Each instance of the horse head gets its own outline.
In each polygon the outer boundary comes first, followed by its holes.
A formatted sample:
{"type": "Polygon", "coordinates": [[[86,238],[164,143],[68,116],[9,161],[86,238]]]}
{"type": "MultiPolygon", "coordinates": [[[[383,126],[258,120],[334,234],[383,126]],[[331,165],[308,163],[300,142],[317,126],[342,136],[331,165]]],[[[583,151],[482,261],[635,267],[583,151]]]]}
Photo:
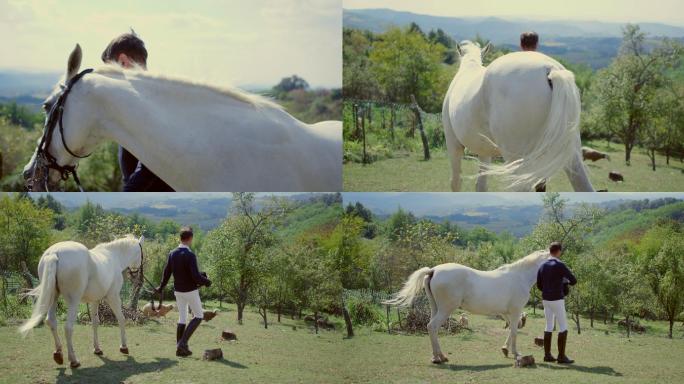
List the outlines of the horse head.
{"type": "Polygon", "coordinates": [[[134,256],[132,257],[128,266],[129,270],[133,273],[141,273],[143,266],[143,256],[144,258],[143,249],[144,237],[142,234],[138,240],[130,242],[136,245],[131,245],[132,249],[131,251],[134,256]]]}
{"type": "Polygon", "coordinates": [[[481,64],[485,56],[489,51],[491,47],[491,43],[487,43],[483,49],[477,42],[473,42],[468,40],[464,40],[457,44],[456,47],[458,53],[461,60],[467,59],[473,59],[481,64]]]}
{"type": "Polygon", "coordinates": [[[85,120],[78,103],[72,98],[67,100],[67,96],[77,81],[86,73],[90,71],[79,72],[82,60],[82,51],[78,43],[68,57],[67,68],[64,78],[56,84],[51,93],[44,101],[43,108],[46,114],[43,136],[39,140],[35,151],[28,164],[23,168],[23,175],[27,188],[33,191],[43,191],[57,188],[60,181],[65,179],[70,174],[74,174],[79,159],[87,156],[93,149],[92,140],[87,130],[88,124],[85,120]]]}

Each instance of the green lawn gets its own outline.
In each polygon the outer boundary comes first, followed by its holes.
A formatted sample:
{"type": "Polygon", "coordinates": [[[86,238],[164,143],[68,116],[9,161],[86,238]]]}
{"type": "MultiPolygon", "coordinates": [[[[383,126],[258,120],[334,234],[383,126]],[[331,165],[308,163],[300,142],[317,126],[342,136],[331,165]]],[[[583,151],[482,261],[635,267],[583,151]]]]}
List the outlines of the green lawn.
{"type": "MultiPolygon", "coordinates": [[[[431,160],[423,162],[421,153],[410,153],[396,158],[381,160],[371,164],[348,163],[343,166],[344,191],[450,191],[450,183],[451,167],[444,151],[433,151],[431,160]]],[[[622,147],[614,144],[607,148],[606,142],[591,142],[583,144],[610,154],[611,160],[600,160],[596,162],[586,161],[592,183],[596,190],[606,189],[611,192],[644,191],[662,192],[684,190],[684,165],[675,159],[670,159],[670,165],[666,166],[664,156],[656,156],[656,172],[651,170],[649,157],[641,149],[635,149],[632,153],[632,166],[627,166],[624,161],[624,152],[622,147]],[[619,171],[624,177],[625,181],[621,183],[613,182],[607,178],[610,171],[619,171]]],[[[476,160],[466,159],[462,162],[462,191],[475,191],[475,177],[478,168],[476,160]]],[[[549,191],[573,191],[564,173],[559,173],[546,184],[549,191]]],[[[489,177],[488,184],[490,191],[502,191],[504,186],[495,178],[489,177]]]]}
{"type": "MultiPolygon", "coordinates": [[[[116,384],[161,383],[166,384],[179,383],[308,382],[328,382],[340,368],[339,351],[342,335],[334,331],[322,331],[317,335],[302,322],[283,317],[283,323],[269,324],[269,329],[264,329],[257,313],[246,310],[244,326],[236,325],[236,313],[231,305],[231,311],[223,313],[198,328],[190,342],[193,356],[183,359],[175,357],[175,333],[177,312],[173,311],[159,323],[151,322],[143,326],[128,325],[127,332],[130,356],[126,357],[118,352],[119,340],[118,326],[103,326],[99,328],[100,342],[105,356],[99,357],[92,353],[92,329],[90,325],[76,325],[75,330],[75,349],[82,366],[75,370],[69,369],[65,354],[65,365],[59,366],[52,360],[53,340],[48,328],[43,326],[36,329],[23,340],[15,327],[0,327],[0,383],[79,383],[116,384]],[[223,348],[224,361],[203,361],[201,357],[203,349],[223,348]],[[219,341],[223,328],[233,328],[239,339],[235,342],[219,341]]],[[[63,324],[60,320],[60,335],[63,341],[63,324]]]]}
{"type": "Polygon", "coordinates": [[[530,315],[526,327],[520,331],[518,341],[521,354],[533,354],[538,362],[535,368],[513,369],[513,359],[504,357],[499,350],[506,336],[502,321],[482,316],[470,316],[471,331],[465,331],[457,335],[441,335],[442,350],[450,357],[450,363],[438,366],[430,363],[431,352],[427,335],[391,335],[366,328],[356,329],[356,337],[344,339],[341,326],[335,331],[322,331],[317,335],[303,323],[283,318],[283,323],[271,325],[268,330],[262,328],[257,313],[246,311],[245,326],[236,326],[234,308],[222,313],[217,318],[199,328],[190,343],[195,355],[181,360],[174,355],[174,345],[176,312],[172,312],[159,323],[151,322],[143,326],[128,325],[127,330],[131,355],[127,357],[118,353],[118,328],[106,325],[100,328],[101,342],[105,355],[99,358],[91,353],[92,334],[90,325],[76,325],[75,346],[83,366],[75,370],[56,365],[52,360],[53,341],[46,327],[37,328],[24,340],[18,335],[15,327],[0,327],[0,381],[10,383],[165,383],[213,383],[274,382],[367,383],[384,382],[401,383],[454,382],[539,383],[677,382],[684,374],[684,366],[680,363],[684,352],[681,324],[677,325],[676,337],[672,340],[666,338],[666,324],[662,322],[645,322],[647,333],[627,339],[624,333],[614,325],[597,322],[592,330],[584,319],[582,335],[571,330],[568,343],[568,354],[577,361],[575,365],[565,366],[540,362],[543,350],[533,345],[533,337],[542,334],[544,319],[530,315]],[[200,357],[204,348],[223,348],[225,360],[213,362],[203,361],[200,357]],[[220,331],[227,326],[238,333],[238,342],[224,342],[219,340],[220,331]]]}

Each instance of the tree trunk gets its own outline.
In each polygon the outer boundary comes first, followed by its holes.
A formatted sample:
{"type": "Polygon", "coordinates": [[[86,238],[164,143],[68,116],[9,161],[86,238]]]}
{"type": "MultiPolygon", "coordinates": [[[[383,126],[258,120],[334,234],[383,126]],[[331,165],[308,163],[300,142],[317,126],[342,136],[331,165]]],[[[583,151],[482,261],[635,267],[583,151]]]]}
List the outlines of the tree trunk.
{"type": "Polygon", "coordinates": [[[364,165],[368,163],[367,156],[367,144],[366,137],[365,120],[365,116],[362,115],[361,120],[361,125],[363,140],[363,151],[362,164],[365,164],[364,165]]]}
{"type": "Polygon", "coordinates": [[[350,315],[346,307],[347,306],[343,307],[343,315],[346,326],[347,333],[347,337],[350,338],[354,336],[353,327],[350,315]]]}
{"type": "Polygon", "coordinates": [[[593,307],[590,311],[590,327],[593,328],[594,328],[594,312],[593,307]]]}
{"type": "Polygon", "coordinates": [[[652,169],[652,171],[656,171],[655,154],[655,150],[653,149],[651,149],[650,154],[652,169]]]}
{"type": "Polygon", "coordinates": [[[575,323],[576,321],[578,335],[581,334],[580,316],[579,313],[576,313],[575,316],[575,323]]]}
{"type": "Polygon", "coordinates": [[[630,338],[630,329],[631,327],[629,319],[629,315],[627,315],[626,318],[627,337],[630,338]]]}
{"type": "Polygon", "coordinates": [[[237,303],[237,316],[238,324],[242,325],[243,323],[243,312],[245,305],[244,303],[240,302],[237,303]]]}
{"type": "Polygon", "coordinates": [[[282,310],[281,309],[281,305],[278,305],[277,308],[277,322],[280,323],[281,321],[281,314],[282,310]]]}
{"type": "Polygon", "coordinates": [[[268,329],[267,311],[268,310],[264,307],[262,310],[263,312],[261,313],[264,323],[264,328],[267,329],[268,329]]]}
{"type": "Polygon", "coordinates": [[[673,337],[673,330],[674,318],[670,318],[669,321],[669,331],[668,336],[671,340],[673,337]]]}
{"type": "Polygon", "coordinates": [[[318,325],[318,311],[315,311],[314,314],[314,324],[315,332],[317,335],[319,330],[318,325]]]}
{"type": "Polygon", "coordinates": [[[626,142],[625,145],[625,163],[628,165],[630,165],[631,155],[631,149],[632,149],[630,144],[626,142]]]}
{"type": "Polygon", "coordinates": [[[416,121],[418,126],[424,151],[424,160],[430,160],[430,154],[428,141],[424,130],[421,116],[421,112],[420,108],[415,99],[414,95],[411,95],[412,104],[412,108],[414,112],[416,121]]]}
{"type": "Polygon", "coordinates": [[[133,285],[131,293],[131,295],[129,303],[129,309],[132,310],[137,309],[138,305],[139,298],[143,282],[142,279],[142,275],[140,274],[136,274],[137,278],[133,281],[133,285]]]}

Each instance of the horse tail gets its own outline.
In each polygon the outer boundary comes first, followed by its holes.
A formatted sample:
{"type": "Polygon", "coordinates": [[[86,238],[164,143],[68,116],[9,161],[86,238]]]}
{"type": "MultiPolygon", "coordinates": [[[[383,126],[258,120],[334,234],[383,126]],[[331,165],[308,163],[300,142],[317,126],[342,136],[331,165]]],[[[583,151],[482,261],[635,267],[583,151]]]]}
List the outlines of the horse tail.
{"type": "Polygon", "coordinates": [[[425,276],[432,273],[432,268],[424,267],[417,270],[412,273],[404,284],[401,290],[391,299],[383,302],[383,304],[405,307],[409,306],[424,287],[425,276]]]}
{"type": "Polygon", "coordinates": [[[24,337],[32,329],[41,323],[43,319],[56,299],[57,288],[56,286],[57,282],[56,278],[58,258],[56,253],[52,252],[47,254],[42,257],[43,269],[40,278],[40,282],[38,286],[27,293],[27,296],[33,296],[37,297],[31,317],[24,323],[20,326],[19,331],[24,337]]]}
{"type": "Polygon", "coordinates": [[[581,151],[581,142],[579,138],[579,129],[581,106],[579,91],[576,85],[573,73],[565,69],[552,69],[548,75],[548,80],[552,90],[551,103],[547,119],[540,137],[531,152],[522,158],[501,166],[493,165],[485,165],[486,174],[505,176],[509,184],[508,188],[526,186],[530,187],[549,178],[570,164],[575,156],[581,151]]]}

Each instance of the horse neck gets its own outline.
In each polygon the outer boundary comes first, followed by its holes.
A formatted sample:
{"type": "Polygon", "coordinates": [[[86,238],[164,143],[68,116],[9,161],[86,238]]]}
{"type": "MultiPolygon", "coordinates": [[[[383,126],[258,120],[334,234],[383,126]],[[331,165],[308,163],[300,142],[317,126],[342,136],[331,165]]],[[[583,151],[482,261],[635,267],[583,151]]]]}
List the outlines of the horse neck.
{"type": "Polygon", "coordinates": [[[467,55],[461,58],[459,66],[459,73],[461,70],[465,71],[477,69],[484,69],[481,58],[477,55],[473,54],[471,55],[467,55]]]}
{"type": "Polygon", "coordinates": [[[106,257],[110,264],[116,266],[120,271],[124,271],[131,264],[134,252],[122,251],[117,248],[112,249],[105,247],[92,249],[92,251],[106,257]]]}

